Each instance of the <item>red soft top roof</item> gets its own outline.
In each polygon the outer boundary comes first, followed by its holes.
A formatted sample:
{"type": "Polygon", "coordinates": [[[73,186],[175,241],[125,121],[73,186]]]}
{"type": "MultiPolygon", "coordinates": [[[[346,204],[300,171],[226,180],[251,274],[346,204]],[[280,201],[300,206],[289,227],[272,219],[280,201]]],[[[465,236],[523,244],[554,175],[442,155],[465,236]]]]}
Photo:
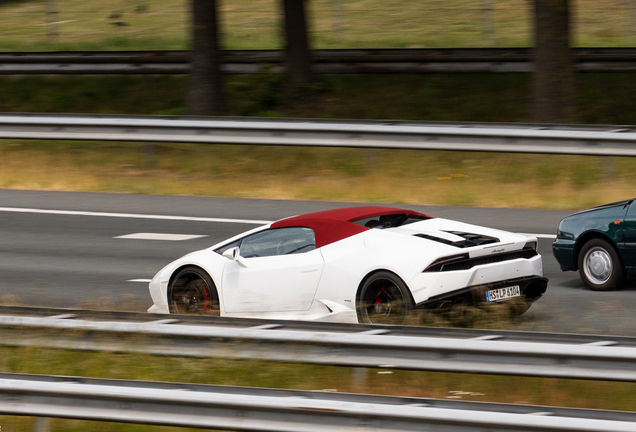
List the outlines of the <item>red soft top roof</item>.
{"type": "Polygon", "coordinates": [[[363,207],[355,207],[338,209],[323,211],[296,216],[281,220],[276,222],[271,225],[272,228],[294,227],[307,227],[314,230],[316,241],[316,247],[319,248],[324,246],[370,229],[366,227],[352,223],[353,221],[380,216],[396,214],[405,214],[409,216],[417,216],[430,218],[430,216],[410,210],[397,208],[374,206],[367,206],[363,207]]]}

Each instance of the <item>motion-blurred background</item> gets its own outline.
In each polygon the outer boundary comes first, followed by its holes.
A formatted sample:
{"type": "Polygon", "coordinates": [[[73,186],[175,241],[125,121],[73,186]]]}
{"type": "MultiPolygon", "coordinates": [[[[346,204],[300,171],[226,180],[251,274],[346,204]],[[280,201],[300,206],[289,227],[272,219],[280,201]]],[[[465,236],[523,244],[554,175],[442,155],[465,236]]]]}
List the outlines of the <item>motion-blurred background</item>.
{"type": "MultiPolygon", "coordinates": [[[[636,0],[188,0],[0,0],[0,112],[148,115],[238,116],[430,121],[610,124],[630,132],[636,123],[636,0]],[[32,65],[48,55],[84,57],[98,69],[100,62],[89,59],[97,52],[128,52],[160,57],[165,50],[182,57],[190,67],[189,73],[61,73],[63,60],[49,60],[50,72],[12,72],[13,64],[32,65]],[[223,68],[230,50],[276,50],[242,72],[229,73],[223,68]],[[321,59],[337,55],[345,66],[355,60],[357,70],[323,74],[321,59]],[[409,61],[392,61],[391,71],[377,67],[376,58],[398,53],[409,61]]],[[[248,198],[573,210],[633,197],[636,174],[635,158],[442,151],[134,143],[2,139],[0,143],[0,189],[183,195],[248,198]]],[[[1,346],[0,371],[353,392],[634,411],[636,392],[632,383],[606,382],[361,369],[237,360],[202,359],[1,346]]],[[[112,255],[121,258],[118,242],[88,223],[63,218],[61,227],[38,217],[6,214],[3,230],[6,251],[4,283],[11,296],[0,297],[1,304],[25,305],[25,293],[16,289],[9,278],[29,285],[36,259],[59,258],[54,264],[37,266],[53,287],[51,271],[64,271],[84,258],[99,261],[98,270],[78,281],[84,296],[104,288],[103,275],[113,271],[93,249],[95,243],[113,241],[112,255]],[[77,250],[72,247],[69,237],[81,240],[77,250]]],[[[626,291],[593,296],[572,273],[552,289],[560,301],[544,299],[553,308],[520,320],[486,320],[479,325],[503,329],[546,329],[545,322],[569,323],[568,331],[593,333],[600,327],[620,335],[631,329],[633,284],[626,291]]],[[[72,202],[83,210],[124,202],[110,211],[150,212],[152,197],[112,196],[112,202],[93,195],[5,191],[3,206],[60,208],[72,202]]],[[[564,212],[511,212],[499,209],[487,214],[492,224],[550,220],[551,236],[564,212]]],[[[53,419],[50,430],[158,430],[140,426],[53,419]]],[[[1,431],[34,430],[40,423],[29,418],[1,416],[1,431]]],[[[148,300],[145,286],[127,284],[118,280],[127,302],[148,300]]],[[[186,198],[154,197],[175,214],[195,208],[174,204],[186,198]]],[[[33,297],[60,299],[60,290],[33,285],[33,297]]],[[[560,276],[544,238],[541,253],[560,276]]],[[[144,270],[151,275],[168,259],[161,258],[144,270]]],[[[97,292],[90,306],[110,307],[97,292]]],[[[474,218],[476,214],[449,208],[457,217],[474,218]]],[[[213,205],[203,200],[198,209],[213,205]]],[[[142,260],[129,259],[131,268],[142,260]]],[[[284,207],[274,200],[268,207],[284,207]]],[[[557,324],[548,331],[563,331],[557,324]]],[[[124,223],[108,229],[121,230],[124,223]]]]}
{"type": "MultiPolygon", "coordinates": [[[[636,1],[460,0],[418,2],[366,0],[151,1],[143,0],[112,1],[10,0],[0,3],[3,27],[0,33],[0,49],[19,61],[29,53],[85,54],[107,51],[179,51],[192,66],[190,74],[108,75],[15,74],[0,66],[0,112],[19,112],[246,116],[440,121],[635,124],[636,83],[630,48],[636,41],[636,1]],[[319,53],[349,49],[343,57],[398,48],[408,55],[419,53],[415,63],[426,66],[436,58],[454,56],[457,48],[524,48],[525,72],[478,73],[473,66],[461,74],[448,62],[435,73],[393,64],[391,73],[320,73],[319,53]],[[277,64],[259,62],[250,74],[222,73],[227,50],[277,50],[277,64]],[[582,69],[576,57],[577,49],[588,48],[620,48],[619,52],[588,51],[612,60],[610,68],[596,68],[602,61],[582,69]],[[420,57],[431,48],[439,49],[431,58],[420,57]]],[[[636,174],[632,159],[617,158],[376,150],[276,148],[173,145],[144,146],[108,143],[15,141],[3,140],[0,145],[4,165],[0,173],[0,188],[97,191],[199,195],[572,209],[585,207],[629,196],[636,174]]],[[[470,55],[485,56],[486,70],[498,67],[497,51],[470,55]]]]}

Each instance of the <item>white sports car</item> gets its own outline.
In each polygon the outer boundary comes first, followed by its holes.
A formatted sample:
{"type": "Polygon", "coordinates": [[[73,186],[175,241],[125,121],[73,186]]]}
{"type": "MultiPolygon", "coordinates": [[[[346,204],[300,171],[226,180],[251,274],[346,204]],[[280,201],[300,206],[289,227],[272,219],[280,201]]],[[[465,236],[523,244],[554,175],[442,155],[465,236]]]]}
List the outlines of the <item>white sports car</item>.
{"type": "Polygon", "coordinates": [[[512,233],[429,216],[409,210],[384,207],[354,207],[320,212],[287,218],[252,230],[205,249],[191,253],[167,265],[150,281],[149,288],[154,304],[147,312],[154,313],[201,314],[241,317],[393,324],[401,324],[414,308],[445,309],[457,304],[479,302],[498,302],[517,297],[526,301],[527,307],[545,293],[548,280],[542,276],[542,260],[537,251],[537,239],[512,233]]]}

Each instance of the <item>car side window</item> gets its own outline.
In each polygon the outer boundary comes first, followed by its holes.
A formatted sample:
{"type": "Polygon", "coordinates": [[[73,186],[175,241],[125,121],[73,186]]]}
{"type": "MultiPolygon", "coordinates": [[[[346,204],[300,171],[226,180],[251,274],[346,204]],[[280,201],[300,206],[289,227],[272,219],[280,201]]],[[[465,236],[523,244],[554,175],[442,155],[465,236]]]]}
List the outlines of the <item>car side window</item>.
{"type": "Polygon", "coordinates": [[[242,239],[240,246],[241,255],[245,258],[260,257],[294,254],[307,252],[315,249],[315,235],[313,230],[309,228],[299,227],[272,229],[251,235],[242,239]]]}

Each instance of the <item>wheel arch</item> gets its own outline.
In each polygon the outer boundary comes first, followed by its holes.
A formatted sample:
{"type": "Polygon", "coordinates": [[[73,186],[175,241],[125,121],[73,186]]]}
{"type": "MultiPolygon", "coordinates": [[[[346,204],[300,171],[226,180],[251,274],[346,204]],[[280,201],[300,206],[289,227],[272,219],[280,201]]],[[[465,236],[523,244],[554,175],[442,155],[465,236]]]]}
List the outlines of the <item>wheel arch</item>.
{"type": "Polygon", "coordinates": [[[394,271],[385,268],[376,269],[371,271],[364,276],[360,282],[357,288],[356,295],[355,300],[356,298],[356,307],[357,307],[362,289],[367,280],[377,273],[384,272],[391,273],[401,281],[407,289],[407,291],[413,304],[415,303],[412,292],[409,286],[400,275],[399,275],[394,271]]]}
{"type": "Polygon", "coordinates": [[[601,239],[607,241],[613,248],[617,254],[620,260],[620,264],[624,267],[624,263],[622,262],[622,258],[619,250],[614,240],[604,233],[596,231],[590,231],[580,236],[575,245],[574,256],[574,263],[576,267],[575,270],[579,270],[579,266],[578,264],[581,251],[584,245],[591,240],[596,239],[601,239]]]}
{"type": "Polygon", "coordinates": [[[219,295],[218,285],[215,280],[211,273],[201,266],[196,264],[191,263],[187,263],[179,266],[173,270],[169,278],[166,293],[167,301],[170,308],[170,302],[172,286],[177,274],[179,274],[183,269],[191,267],[196,268],[202,271],[210,277],[214,286],[216,293],[220,304],[221,302],[219,295]]]}

